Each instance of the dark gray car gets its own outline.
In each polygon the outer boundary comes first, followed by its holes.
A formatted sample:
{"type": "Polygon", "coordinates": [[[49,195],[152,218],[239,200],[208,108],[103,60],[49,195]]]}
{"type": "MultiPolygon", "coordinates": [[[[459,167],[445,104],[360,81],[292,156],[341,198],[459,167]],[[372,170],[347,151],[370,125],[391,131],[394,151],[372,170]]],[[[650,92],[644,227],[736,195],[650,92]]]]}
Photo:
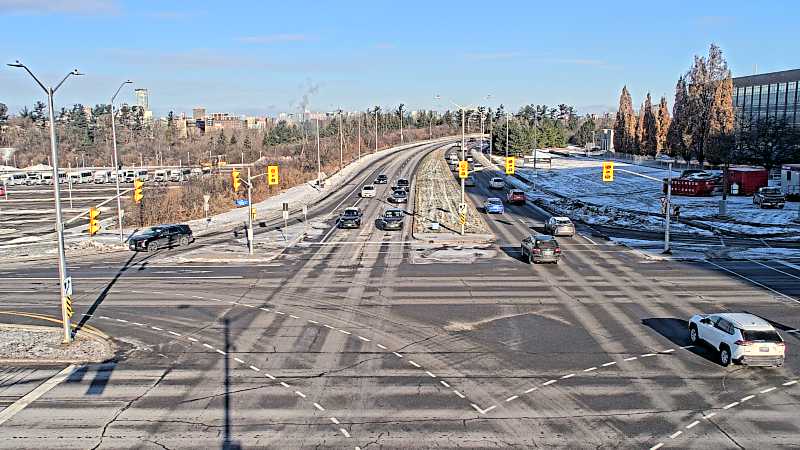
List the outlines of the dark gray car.
{"type": "Polygon", "coordinates": [[[385,210],[383,214],[380,219],[380,225],[383,230],[400,230],[402,229],[405,212],[403,210],[395,208],[385,210]]]}
{"type": "Polygon", "coordinates": [[[558,263],[561,255],[561,249],[554,237],[546,235],[531,235],[522,240],[520,248],[523,260],[529,263],[558,263]]]}

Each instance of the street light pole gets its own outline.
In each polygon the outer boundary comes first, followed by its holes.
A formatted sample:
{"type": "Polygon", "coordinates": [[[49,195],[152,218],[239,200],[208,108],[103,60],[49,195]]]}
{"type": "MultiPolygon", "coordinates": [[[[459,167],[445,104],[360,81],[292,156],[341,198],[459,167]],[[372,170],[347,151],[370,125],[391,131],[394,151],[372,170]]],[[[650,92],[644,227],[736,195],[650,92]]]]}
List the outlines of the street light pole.
{"type": "Polygon", "coordinates": [[[321,172],[321,168],[320,145],[320,135],[319,122],[319,118],[317,115],[316,120],[316,134],[317,152],[318,174],[317,180],[317,184],[320,188],[322,187],[321,172]]]}
{"type": "Polygon", "coordinates": [[[115,179],[117,202],[117,208],[118,224],[121,242],[124,242],[124,234],[122,213],[120,193],[120,181],[119,181],[121,169],[118,162],[117,140],[116,138],[115,123],[114,102],[116,97],[124,86],[127,84],[132,84],[132,81],[128,80],[121,84],[111,99],[111,118],[112,138],[114,173],[116,174],[115,179]]]}
{"type": "Polygon", "coordinates": [[[671,254],[670,241],[670,226],[671,194],[672,166],[674,159],[669,159],[665,162],[668,162],[668,174],[666,199],[665,210],[665,219],[664,242],[664,254],[671,254]]]}
{"type": "Polygon", "coordinates": [[[342,110],[340,109],[338,110],[339,122],[340,146],[340,161],[339,170],[341,171],[343,168],[343,140],[342,119],[342,110]]]}
{"type": "Polygon", "coordinates": [[[402,103],[399,108],[400,122],[400,145],[402,145],[404,140],[403,137],[403,120],[402,103]]]}
{"type": "Polygon", "coordinates": [[[378,149],[378,111],[376,106],[375,115],[375,153],[377,153],[378,149]]]}
{"type": "Polygon", "coordinates": [[[248,205],[249,210],[248,213],[248,234],[247,238],[248,246],[248,251],[250,255],[254,255],[254,238],[253,221],[252,190],[252,186],[253,180],[251,176],[251,168],[248,164],[247,171],[247,175],[248,181],[247,185],[248,205]]]}
{"type": "Polygon", "coordinates": [[[360,112],[359,114],[358,125],[358,159],[359,161],[361,157],[362,135],[361,130],[362,126],[363,116],[360,112]]]}
{"type": "Polygon", "coordinates": [[[509,152],[509,115],[510,114],[506,113],[506,138],[505,153],[505,157],[508,158],[509,152]]]}
{"type": "Polygon", "coordinates": [[[7,64],[11,67],[24,68],[28,73],[46,93],[48,98],[50,129],[51,157],[53,170],[55,211],[56,215],[56,227],[58,250],[58,264],[62,319],[64,335],[62,343],[67,344],[72,343],[71,319],[66,300],[68,294],[66,285],[67,271],[64,245],[63,222],[60,199],[60,191],[58,173],[58,155],[55,129],[54,106],[54,94],[69,77],[83,75],[76,69],[68,73],[55,87],[45,87],[27,66],[17,61],[13,64],[7,64]]]}

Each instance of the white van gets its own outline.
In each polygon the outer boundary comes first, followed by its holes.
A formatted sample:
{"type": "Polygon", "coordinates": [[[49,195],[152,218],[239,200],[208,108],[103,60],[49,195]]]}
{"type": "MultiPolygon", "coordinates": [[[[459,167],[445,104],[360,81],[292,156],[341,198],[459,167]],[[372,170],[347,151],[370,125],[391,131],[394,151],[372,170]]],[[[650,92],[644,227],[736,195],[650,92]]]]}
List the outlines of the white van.
{"type": "Polygon", "coordinates": [[[143,181],[150,181],[150,176],[147,169],[138,169],[136,172],[136,177],[143,181]]]}
{"type": "Polygon", "coordinates": [[[42,174],[39,172],[30,172],[25,175],[27,176],[25,184],[30,185],[41,185],[42,183],[42,174]]]}
{"type": "Polygon", "coordinates": [[[110,181],[110,175],[111,171],[101,170],[94,172],[93,181],[97,184],[101,184],[106,183],[110,181]]]}
{"type": "Polygon", "coordinates": [[[52,185],[53,183],[53,175],[50,173],[42,173],[41,176],[41,180],[40,184],[47,185],[52,185]]]}
{"type": "Polygon", "coordinates": [[[13,175],[12,173],[10,180],[9,185],[22,185],[27,184],[27,174],[23,173],[14,173],[13,175]]]}
{"type": "Polygon", "coordinates": [[[124,177],[122,181],[126,183],[132,183],[136,179],[137,175],[136,171],[132,170],[128,170],[124,172],[124,177]]]}
{"type": "Polygon", "coordinates": [[[159,182],[165,182],[171,179],[171,176],[169,176],[167,170],[161,169],[155,171],[154,176],[154,181],[159,182]]]}

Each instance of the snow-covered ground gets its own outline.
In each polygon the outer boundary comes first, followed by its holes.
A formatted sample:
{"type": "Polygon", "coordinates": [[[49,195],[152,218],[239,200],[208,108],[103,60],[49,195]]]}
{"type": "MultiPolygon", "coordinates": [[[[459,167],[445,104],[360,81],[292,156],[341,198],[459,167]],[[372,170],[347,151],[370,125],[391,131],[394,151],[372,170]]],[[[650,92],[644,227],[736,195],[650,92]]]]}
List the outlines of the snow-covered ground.
{"type": "MultiPolygon", "coordinates": [[[[546,194],[542,200],[551,208],[590,224],[599,224],[649,230],[663,230],[663,219],[660,215],[662,179],[668,177],[668,171],[662,168],[615,162],[614,182],[603,182],[601,176],[602,161],[593,159],[552,155],[551,166],[536,170],[526,167],[517,169],[518,175],[546,194]]],[[[787,202],[785,209],[760,209],[755,207],[750,196],[729,196],[727,206],[729,219],[718,218],[720,196],[706,197],[689,197],[672,195],[672,204],[680,206],[681,218],[696,221],[713,229],[743,234],[767,236],[772,235],[800,236],[800,224],[793,221],[798,217],[798,202],[787,202]]],[[[689,225],[673,223],[674,231],[707,234],[707,230],[689,225]]],[[[673,177],[679,176],[679,171],[673,170],[673,177]]]]}

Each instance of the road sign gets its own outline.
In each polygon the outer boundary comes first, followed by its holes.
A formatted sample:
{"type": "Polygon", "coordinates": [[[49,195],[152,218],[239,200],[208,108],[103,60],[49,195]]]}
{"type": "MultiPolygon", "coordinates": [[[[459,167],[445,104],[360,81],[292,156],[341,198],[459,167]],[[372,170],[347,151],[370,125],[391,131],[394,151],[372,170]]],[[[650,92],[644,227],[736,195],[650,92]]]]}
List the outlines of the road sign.
{"type": "Polygon", "coordinates": [[[607,161],[603,162],[602,171],[602,180],[605,182],[613,182],[614,178],[614,163],[607,161]]]}
{"type": "Polygon", "coordinates": [[[461,225],[465,225],[466,223],[466,214],[464,213],[460,213],[459,216],[460,221],[461,225]]]}
{"type": "Polygon", "coordinates": [[[249,205],[249,201],[246,199],[239,199],[235,200],[235,205],[238,206],[242,207],[243,206],[247,206],[249,205]]]}
{"type": "Polygon", "coordinates": [[[268,184],[270,186],[279,184],[279,167],[276,165],[271,165],[267,167],[267,172],[268,184]]]}
{"type": "Polygon", "coordinates": [[[515,169],[515,158],[512,156],[510,156],[505,158],[505,173],[508,175],[514,175],[515,169]]]}
{"type": "Polygon", "coordinates": [[[71,276],[67,276],[64,281],[64,292],[66,296],[70,297],[73,295],[73,291],[72,280],[71,276]]]}
{"type": "Polygon", "coordinates": [[[284,202],[282,205],[282,210],[286,212],[288,212],[289,209],[288,204],[289,203],[284,202]]]}
{"type": "Polygon", "coordinates": [[[72,305],[72,301],[71,296],[67,296],[63,298],[64,304],[64,306],[66,310],[66,312],[69,318],[73,318],[74,312],[72,305]]]}
{"type": "Polygon", "coordinates": [[[212,195],[206,194],[203,195],[204,200],[204,204],[203,208],[205,213],[207,214],[209,210],[209,201],[212,195]]]}
{"type": "Polygon", "coordinates": [[[464,179],[468,177],[469,169],[469,165],[467,161],[459,161],[458,171],[459,173],[459,178],[464,179]]]}
{"type": "Polygon", "coordinates": [[[466,214],[467,209],[467,205],[465,203],[461,203],[458,208],[460,214],[466,214]]]}

